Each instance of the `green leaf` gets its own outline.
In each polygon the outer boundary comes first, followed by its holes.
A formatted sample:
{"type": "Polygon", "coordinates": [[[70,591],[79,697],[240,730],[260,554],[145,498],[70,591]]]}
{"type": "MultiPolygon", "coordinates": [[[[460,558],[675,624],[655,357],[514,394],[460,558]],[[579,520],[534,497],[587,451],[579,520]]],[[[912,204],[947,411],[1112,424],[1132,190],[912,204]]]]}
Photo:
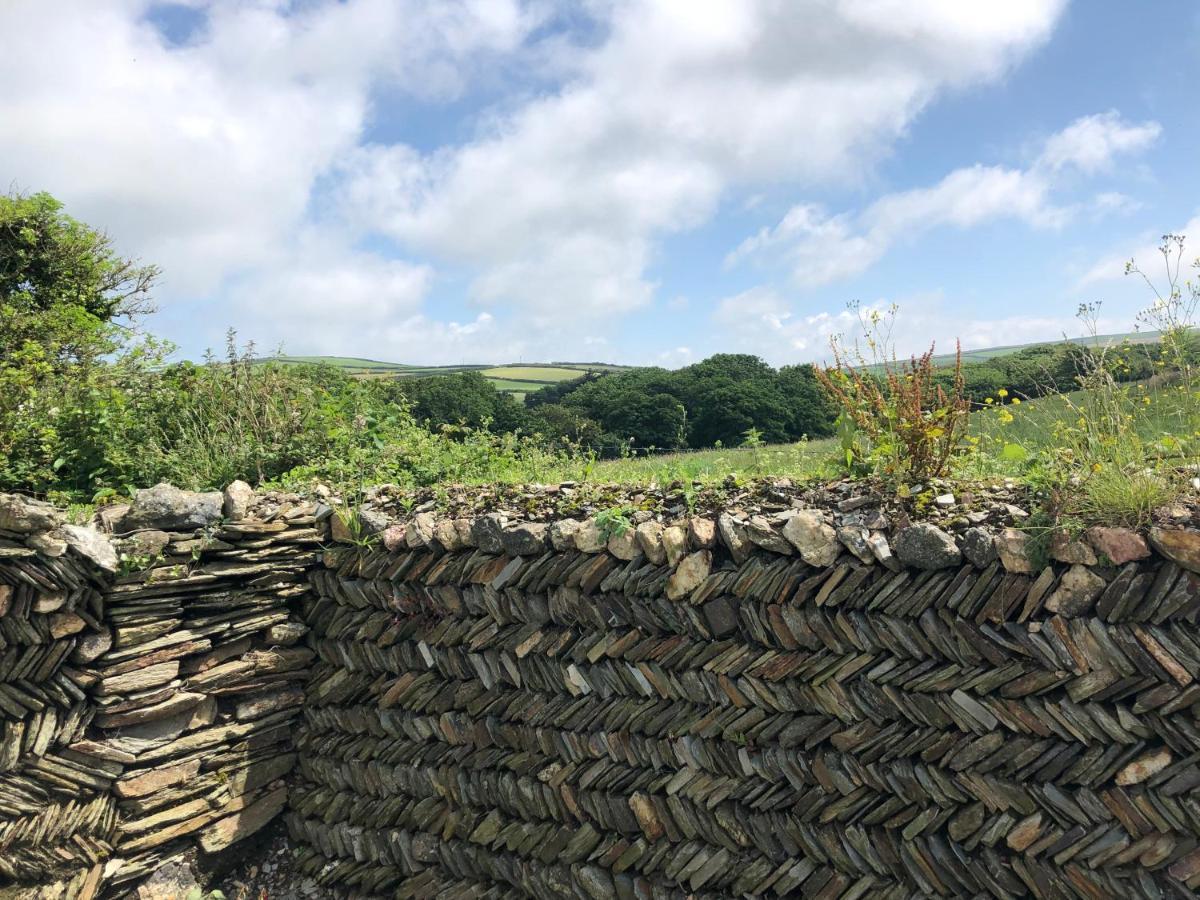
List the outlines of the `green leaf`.
{"type": "Polygon", "coordinates": [[[1028,457],[1028,452],[1022,445],[1011,443],[1006,443],[1001,452],[1001,456],[1004,460],[1019,462],[1025,461],[1028,457]]]}
{"type": "Polygon", "coordinates": [[[185,896],[185,900],[202,900],[202,891],[200,887],[194,885],[185,896]]]}

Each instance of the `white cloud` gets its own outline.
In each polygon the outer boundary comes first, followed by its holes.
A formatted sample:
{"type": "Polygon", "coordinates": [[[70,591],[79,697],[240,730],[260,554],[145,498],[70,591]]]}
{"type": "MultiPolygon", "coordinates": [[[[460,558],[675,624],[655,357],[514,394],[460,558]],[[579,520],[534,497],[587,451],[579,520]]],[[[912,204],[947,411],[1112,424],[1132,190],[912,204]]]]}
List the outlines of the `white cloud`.
{"type": "Polygon", "coordinates": [[[484,302],[512,301],[546,315],[566,308],[575,319],[621,313],[647,303],[655,286],[644,277],[660,237],[706,222],[731,186],[858,179],[938,92],[994,78],[1047,37],[1064,4],[1056,0],[965,7],[948,0],[815,0],[785,4],[765,0],[716,0],[702,4],[632,0],[592,6],[606,15],[607,40],[592,49],[578,49],[577,76],[556,92],[540,96],[492,120],[487,131],[467,145],[422,156],[406,146],[365,147],[348,165],[348,215],[364,228],[381,230],[413,248],[477,268],[474,295],[484,302]]]}
{"type": "MultiPolygon", "coordinates": [[[[1107,254],[1093,262],[1076,282],[1076,289],[1083,290],[1102,283],[1119,281],[1125,278],[1126,264],[1132,259],[1148,276],[1161,280],[1165,277],[1164,261],[1160,252],[1161,238],[1142,235],[1129,243],[1132,251],[1119,254],[1107,254]]],[[[1186,237],[1180,273],[1193,274],[1189,269],[1193,262],[1200,263],[1200,213],[1172,233],[1186,237]]],[[[1144,295],[1141,279],[1135,288],[1144,295]]]]}
{"type": "Polygon", "coordinates": [[[1049,139],[1039,159],[1039,164],[1053,172],[1072,167],[1088,174],[1108,170],[1116,156],[1140,151],[1154,143],[1162,132],[1158,122],[1131,124],[1122,121],[1118,113],[1114,110],[1079,119],[1049,139]]]}
{"type": "MultiPolygon", "coordinates": [[[[1059,227],[1073,212],[1052,199],[1056,183],[1068,168],[1088,175],[1109,167],[1118,154],[1142,151],[1156,140],[1161,130],[1157,123],[1128,124],[1112,112],[1079,119],[1048,139],[1036,160],[1026,169],[978,165],[954,170],[934,186],[884,195],[857,214],[830,215],[817,205],[803,204],[793,207],[776,226],[765,228],[742,243],[726,260],[731,265],[748,258],[783,259],[799,286],[815,286],[857,275],[878,262],[897,242],[908,241],[933,228],[948,226],[962,229],[1005,218],[1023,221],[1036,228],[1059,227]]],[[[1098,212],[1118,207],[1128,199],[1118,194],[1101,194],[1093,208],[1098,212]]]]}
{"type": "MultiPolygon", "coordinates": [[[[734,190],[763,193],[787,186],[860,181],[938,94],[997,79],[1049,36],[1066,0],[1017,0],[984,9],[947,0],[712,0],[604,0],[572,8],[545,0],[305,0],[188,0],[202,22],[181,45],[167,40],[148,19],[152,0],[9,0],[0,6],[0,167],[21,188],[50,190],[79,218],[106,226],[122,248],[165,267],[161,297],[175,322],[206,330],[225,317],[270,342],[281,336],[293,352],[324,350],[432,361],[521,357],[532,347],[555,347],[555,355],[600,347],[615,318],[650,303],[657,286],[650,277],[663,237],[707,222],[734,190]],[[396,91],[435,105],[462,97],[481,82],[502,99],[475,123],[474,139],[426,152],[404,144],[362,146],[380,97],[396,91]],[[436,267],[465,269],[473,296],[489,313],[431,310],[436,267]],[[591,26],[554,35],[543,24],[591,15],[591,26]],[[378,252],[377,232],[402,242],[408,262],[378,252]],[[527,93],[494,90],[517,70],[527,93]],[[342,201],[335,216],[326,207],[331,196],[342,201]]],[[[807,211],[810,227],[854,235],[861,223],[807,211]]]]}
{"type": "MultiPolygon", "coordinates": [[[[776,366],[829,359],[831,338],[840,337],[849,347],[863,334],[858,313],[845,308],[834,311],[799,312],[789,300],[772,289],[759,287],[722,300],[712,318],[736,347],[759,354],[776,366]]],[[[938,293],[903,298],[889,336],[895,352],[901,358],[926,351],[933,345],[938,353],[952,353],[958,340],[964,350],[1055,340],[1085,334],[1083,325],[1073,316],[1014,316],[986,318],[963,314],[961,305],[947,304],[938,293]]],[[[1101,332],[1121,332],[1129,330],[1133,319],[1105,317],[1098,322],[1101,332]]],[[[864,314],[874,309],[882,313],[889,304],[881,301],[863,307],[864,314]]]]}
{"type": "MultiPolygon", "coordinates": [[[[193,4],[203,18],[198,30],[182,45],[171,44],[146,17],[154,5],[147,0],[89,3],[66,0],[7,0],[0,10],[0,167],[19,189],[48,190],[65,201],[72,215],[105,226],[123,249],[160,264],[166,272],[160,296],[169,304],[216,293],[230,276],[248,273],[268,294],[301,288],[290,269],[272,269],[301,238],[310,220],[313,185],[358,144],[369,116],[371,89],[381,84],[427,97],[452,98],[502,57],[509,57],[539,20],[513,0],[458,0],[436,4],[371,0],[293,5],[273,0],[249,3],[226,0],[193,4]]],[[[364,268],[363,278],[393,284],[397,266],[358,254],[341,261],[339,280],[344,285],[351,266],[364,268]]],[[[245,296],[252,309],[259,298],[245,296]]]]}

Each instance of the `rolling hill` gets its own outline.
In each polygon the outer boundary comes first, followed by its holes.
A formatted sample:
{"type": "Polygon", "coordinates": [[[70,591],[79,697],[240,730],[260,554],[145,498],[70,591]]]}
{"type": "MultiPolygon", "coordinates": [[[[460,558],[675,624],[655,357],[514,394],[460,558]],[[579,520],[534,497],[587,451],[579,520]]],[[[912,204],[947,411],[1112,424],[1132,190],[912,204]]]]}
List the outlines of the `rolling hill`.
{"type": "MultiPolygon", "coordinates": [[[[623,371],[633,367],[597,362],[565,362],[424,366],[353,357],[285,355],[271,358],[278,362],[302,364],[326,364],[342,369],[353,375],[366,378],[389,378],[428,377],[477,370],[500,391],[512,394],[519,400],[525,395],[548,385],[579,377],[589,372],[608,372],[623,371]]],[[[1152,342],[1158,339],[1158,332],[1136,332],[1066,339],[1062,341],[1047,341],[1007,345],[963,351],[963,362],[980,362],[1008,355],[1030,347],[1067,342],[1080,344],[1098,342],[1103,344],[1152,342]]],[[[934,356],[935,365],[953,364],[954,353],[945,353],[934,356]]]]}
{"type": "Polygon", "coordinates": [[[551,384],[580,377],[589,372],[603,372],[622,371],[631,367],[595,362],[556,362],[541,364],[522,363],[501,365],[471,364],[440,366],[421,366],[354,357],[284,355],[270,358],[270,361],[299,364],[325,364],[341,369],[352,375],[365,378],[392,378],[427,377],[471,371],[479,372],[492,383],[497,390],[512,394],[518,401],[529,393],[551,384]]]}

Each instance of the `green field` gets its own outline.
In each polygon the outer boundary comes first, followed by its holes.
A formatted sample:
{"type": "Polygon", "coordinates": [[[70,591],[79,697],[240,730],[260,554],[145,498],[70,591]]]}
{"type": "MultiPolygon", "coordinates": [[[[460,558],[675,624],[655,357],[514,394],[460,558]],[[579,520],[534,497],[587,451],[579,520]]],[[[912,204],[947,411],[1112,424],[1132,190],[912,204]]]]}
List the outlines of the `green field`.
{"type": "Polygon", "coordinates": [[[480,372],[500,391],[511,394],[520,403],[525,395],[548,385],[580,377],[589,372],[615,372],[631,368],[606,363],[576,362],[558,362],[543,364],[507,364],[503,365],[473,364],[438,366],[420,366],[353,357],[319,356],[286,356],[271,357],[271,361],[299,364],[326,364],[344,370],[349,374],[365,378],[428,377],[474,371],[480,372]]]}
{"type": "MultiPolygon", "coordinates": [[[[628,482],[687,480],[714,481],[731,474],[741,477],[788,477],[798,481],[837,477],[835,458],[839,450],[839,441],[833,438],[756,448],[731,448],[684,451],[626,459],[598,461],[591,477],[601,481],[628,482]]],[[[971,415],[970,434],[981,441],[978,455],[962,460],[963,475],[981,477],[1020,476],[1026,462],[1020,457],[1008,457],[1002,452],[1005,444],[1015,444],[1024,449],[1027,459],[1043,449],[1056,445],[1055,424],[1075,420],[1088,405],[1088,397],[1082,390],[1063,395],[1053,395],[1002,408],[1013,418],[1004,422],[997,407],[978,410],[971,415]]],[[[1132,397],[1149,397],[1152,401],[1130,426],[1144,441],[1151,442],[1165,434],[1191,434],[1187,411],[1181,408],[1178,392],[1168,389],[1161,392],[1135,384],[1127,386],[1132,397]]]]}
{"type": "Polygon", "coordinates": [[[504,379],[525,382],[550,383],[578,378],[588,370],[574,367],[543,365],[510,365],[490,368],[483,370],[483,374],[490,379],[504,379]]]}
{"type": "Polygon", "coordinates": [[[413,367],[402,364],[355,357],[309,356],[285,356],[271,357],[271,361],[287,363],[304,364],[324,364],[343,369],[352,374],[366,374],[406,372],[413,367]]]}

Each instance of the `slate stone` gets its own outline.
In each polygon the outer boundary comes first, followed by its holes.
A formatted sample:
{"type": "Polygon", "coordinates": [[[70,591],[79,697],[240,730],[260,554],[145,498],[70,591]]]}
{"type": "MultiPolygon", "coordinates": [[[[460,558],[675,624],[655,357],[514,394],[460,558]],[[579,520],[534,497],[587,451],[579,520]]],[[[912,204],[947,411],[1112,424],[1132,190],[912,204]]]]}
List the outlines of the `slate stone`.
{"type": "Polygon", "coordinates": [[[488,513],[474,519],[471,525],[471,533],[473,544],[485,553],[494,554],[500,554],[504,551],[503,536],[507,521],[505,516],[499,513],[488,513]]]}
{"type": "Polygon", "coordinates": [[[929,523],[918,523],[900,531],[893,541],[894,551],[902,563],[917,569],[934,570],[960,565],[962,558],[962,554],[953,538],[943,530],[929,523]]]}
{"type": "Polygon", "coordinates": [[[157,529],[167,531],[182,531],[205,527],[216,523],[221,519],[224,500],[222,493],[217,491],[200,493],[182,490],[167,483],[161,483],[151,488],[138,490],[129,510],[120,522],[119,529],[126,532],[142,529],[157,529]]]}

